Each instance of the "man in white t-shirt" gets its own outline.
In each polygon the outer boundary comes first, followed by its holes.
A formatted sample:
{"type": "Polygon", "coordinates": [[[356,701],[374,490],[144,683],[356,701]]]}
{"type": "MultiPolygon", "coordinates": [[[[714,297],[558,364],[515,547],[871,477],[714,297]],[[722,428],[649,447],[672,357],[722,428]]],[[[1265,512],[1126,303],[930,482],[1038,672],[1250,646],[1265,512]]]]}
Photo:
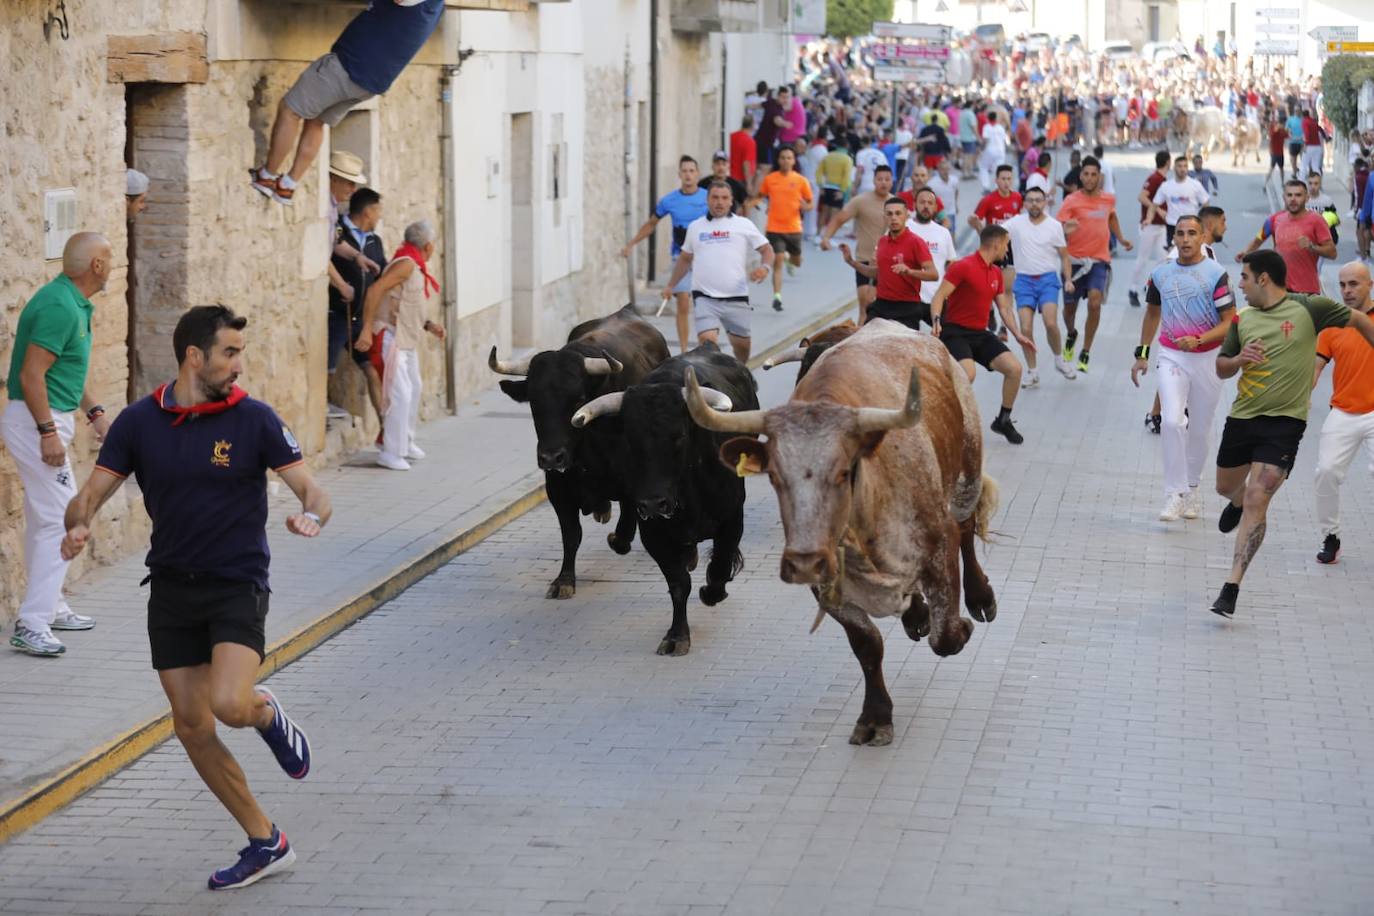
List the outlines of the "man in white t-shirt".
{"type": "Polygon", "coordinates": [[[1101,186],[1103,193],[1115,195],[1114,176],[1114,169],[1103,157],[1104,151],[1104,147],[1100,144],[1093,146],[1093,156],[1098,159],[1102,178],[1101,186]]]}
{"type": "Polygon", "coordinates": [[[855,176],[852,185],[856,188],[855,195],[873,191],[874,186],[873,175],[877,165],[888,165],[886,157],[880,149],[873,145],[869,145],[858,152],[855,159],[855,176]]]}
{"type": "Polygon", "coordinates": [[[1000,122],[997,111],[991,109],[988,113],[988,121],[982,129],[983,150],[978,163],[980,181],[985,192],[990,192],[994,186],[996,168],[1005,161],[1009,138],[1005,126],[1000,122]]]}
{"type": "Polygon", "coordinates": [[[949,230],[935,219],[939,211],[936,192],[927,185],[919,189],[914,195],[915,207],[914,216],[907,221],[907,227],[925,243],[931,254],[937,275],[934,281],[922,281],[920,295],[922,302],[929,303],[938,289],[944,274],[947,263],[955,258],[955,247],[953,237],[949,230]]]}
{"type": "Polygon", "coordinates": [[[911,154],[911,145],[915,135],[903,124],[899,124],[895,130],[893,139],[898,148],[895,155],[896,163],[894,178],[894,187],[900,188],[903,180],[909,173],[909,158],[911,154]]]}
{"type": "Polygon", "coordinates": [[[936,194],[944,205],[946,216],[945,224],[947,229],[957,224],[959,178],[952,174],[951,156],[944,156],[937,164],[936,173],[929,178],[927,184],[936,194]]]}
{"type": "Polygon", "coordinates": [[[708,215],[697,219],[689,225],[669,283],[664,288],[665,299],[672,294],[672,290],[690,271],[692,278],[693,315],[699,343],[718,342],[719,328],[725,330],[736,358],[747,363],[751,347],[751,312],[748,285],[750,280],[758,284],[768,277],[775,256],[772,245],[751,220],[731,213],[734,198],[731,188],[724,180],[712,179],[708,185],[708,215]],[[749,265],[751,249],[761,256],[761,263],[751,271],[749,265]]]}
{"type": "MultiPolygon", "coordinates": [[[[1009,233],[1016,275],[1012,289],[1022,336],[1029,341],[1033,339],[1035,313],[1040,312],[1057,371],[1068,379],[1076,379],[1077,371],[1063,358],[1058,318],[1060,289],[1073,292],[1072,271],[1062,223],[1046,214],[1046,195],[1042,189],[1028,187],[1023,197],[1023,211],[1001,224],[1009,233]]],[[[1023,378],[1022,388],[1038,387],[1039,379],[1034,346],[1023,345],[1028,371],[1023,378]]]]}
{"type": "Polygon", "coordinates": [[[1165,206],[1166,233],[1165,250],[1173,246],[1173,237],[1178,220],[1184,216],[1197,216],[1202,207],[1209,202],[1210,196],[1199,181],[1188,174],[1188,160],[1186,156],[1177,156],[1174,162],[1173,173],[1157,188],[1145,220],[1145,225],[1151,223],[1161,206],[1165,206]]]}

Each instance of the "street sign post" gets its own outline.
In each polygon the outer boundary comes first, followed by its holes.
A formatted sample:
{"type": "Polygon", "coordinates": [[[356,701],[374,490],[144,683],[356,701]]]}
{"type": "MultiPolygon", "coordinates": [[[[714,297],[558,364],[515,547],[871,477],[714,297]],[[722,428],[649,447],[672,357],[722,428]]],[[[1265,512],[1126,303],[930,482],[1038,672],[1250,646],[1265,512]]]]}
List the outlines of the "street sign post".
{"type": "Polygon", "coordinates": [[[939,83],[945,81],[945,68],[942,63],[926,62],[907,64],[878,64],[873,69],[874,81],[929,83],[939,83]]]}
{"type": "Polygon", "coordinates": [[[1256,32],[1263,35],[1274,36],[1278,35],[1289,36],[1298,36],[1300,32],[1300,26],[1298,22],[1292,21],[1280,21],[1264,20],[1257,24],[1256,32]]]}
{"type": "Polygon", "coordinates": [[[1260,8],[1255,10],[1256,19],[1285,19],[1298,20],[1302,17],[1300,8],[1260,8]]]}
{"type": "Polygon", "coordinates": [[[946,46],[884,45],[872,45],[869,49],[875,60],[883,63],[900,64],[918,60],[947,61],[950,56],[950,49],[946,46]]]}
{"type": "Polygon", "coordinates": [[[1260,55],[1283,56],[1297,56],[1299,52],[1299,42],[1295,39],[1268,39],[1255,42],[1255,53],[1260,55]]]}
{"type": "Polygon", "coordinates": [[[904,38],[943,42],[949,42],[951,31],[949,26],[916,23],[910,23],[882,22],[874,21],[871,34],[879,38],[904,38]]]}
{"type": "Polygon", "coordinates": [[[1308,36],[1322,43],[1337,41],[1342,42],[1354,42],[1359,40],[1359,26],[1325,26],[1315,28],[1309,31],[1308,36]]]}
{"type": "Polygon", "coordinates": [[[1327,49],[1329,53],[1361,54],[1374,53],[1374,41],[1327,41],[1327,49]]]}

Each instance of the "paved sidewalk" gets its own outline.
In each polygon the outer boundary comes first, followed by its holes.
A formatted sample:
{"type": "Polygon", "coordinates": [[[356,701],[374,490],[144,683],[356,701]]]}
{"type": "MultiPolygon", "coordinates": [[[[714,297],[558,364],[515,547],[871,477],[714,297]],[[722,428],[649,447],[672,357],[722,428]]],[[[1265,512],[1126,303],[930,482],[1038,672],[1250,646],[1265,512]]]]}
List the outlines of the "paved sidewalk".
{"type": "MultiPolygon", "coordinates": [[[[271,500],[272,604],[268,634],[269,646],[380,588],[389,577],[525,497],[528,505],[544,481],[534,462],[534,434],[527,409],[493,388],[464,404],[458,415],[427,424],[420,435],[429,457],[404,474],[373,467],[374,451],[362,451],[344,466],[325,469],[317,476],[334,501],[334,519],[321,538],[309,541],[287,535],[282,519],[299,505],[283,485],[271,500]]],[[[63,634],[69,652],[60,659],[34,659],[4,647],[0,654],[0,736],[0,813],[97,749],[122,739],[130,730],[166,712],[168,706],[150,667],[145,622],[147,591],[138,585],[145,573],[142,550],[119,564],[96,570],[69,587],[71,605],[100,621],[92,632],[63,634]]],[[[853,295],[852,275],[835,256],[813,257],[786,286],[787,310],[777,314],[767,305],[769,294],[762,285],[754,288],[756,351],[783,341],[800,328],[846,304],[853,295]]],[[[655,321],[675,348],[672,310],[655,321]]],[[[590,538],[581,552],[591,560],[605,539],[590,538]]],[[[655,295],[642,297],[641,306],[658,306],[655,295]]]]}

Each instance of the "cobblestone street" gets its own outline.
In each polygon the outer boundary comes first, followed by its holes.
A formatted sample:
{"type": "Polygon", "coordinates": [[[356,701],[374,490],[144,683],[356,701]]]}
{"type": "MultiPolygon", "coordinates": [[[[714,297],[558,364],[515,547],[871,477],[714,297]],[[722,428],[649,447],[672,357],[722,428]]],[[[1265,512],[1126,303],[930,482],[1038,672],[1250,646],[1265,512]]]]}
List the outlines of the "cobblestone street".
{"type": "MultiPolygon", "coordinates": [[[[254,733],[227,736],[265,808],[289,836],[300,858],[291,872],[234,894],[211,895],[204,878],[242,843],[238,829],[204,788],[174,740],[0,849],[0,911],[19,913],[306,913],[697,914],[1363,914],[1374,905],[1374,626],[1369,597],[1374,490],[1361,458],[1342,492],[1346,552],[1337,566],[1319,567],[1311,482],[1328,381],[1319,388],[1297,467],[1270,509],[1269,534],[1230,622],[1206,611],[1231,562],[1232,539],[1216,532],[1217,496],[1199,521],[1159,523],[1160,442],[1141,428],[1153,383],[1137,391],[1126,376],[1141,314],[1125,305],[1125,281],[1112,290],[1090,375],[1066,382],[1042,359],[1042,388],[1021,392],[1015,416],[1027,442],[1018,448],[989,433],[986,461],[1003,494],[993,545],[980,549],[1000,607],[959,655],[941,660],[888,619],[885,669],[896,706],[892,747],[851,747],[846,740],[862,703],[862,673],[833,620],[808,636],[815,606],[808,590],[778,580],[782,535],[773,492],[763,477],[749,479],[743,569],[722,606],[689,602],[693,650],[681,659],[653,654],[671,616],[663,580],[638,543],[624,558],[606,548],[603,527],[587,523],[575,598],[557,603],[542,596],[558,565],[558,529],[547,505],[529,513],[267,681],[313,740],[315,763],[307,782],[290,784],[254,733]]],[[[765,407],[784,401],[796,375],[793,366],[758,375],[765,407]]],[[[997,380],[981,372],[976,385],[985,426],[996,410],[997,380]]],[[[1254,219],[1237,213],[1231,223],[1242,244],[1254,219]]],[[[1122,187],[1138,187],[1139,171],[1117,177],[1122,187]]]]}

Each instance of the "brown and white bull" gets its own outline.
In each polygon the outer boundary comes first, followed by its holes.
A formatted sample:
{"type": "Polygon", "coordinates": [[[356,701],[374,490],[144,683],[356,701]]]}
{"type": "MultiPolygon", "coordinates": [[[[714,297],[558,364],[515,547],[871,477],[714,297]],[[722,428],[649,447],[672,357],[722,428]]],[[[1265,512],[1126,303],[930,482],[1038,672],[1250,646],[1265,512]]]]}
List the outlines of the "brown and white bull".
{"type": "Polygon", "coordinates": [[[1242,160],[1253,154],[1256,164],[1262,163],[1261,151],[1264,144],[1264,138],[1263,133],[1258,124],[1244,117],[1239,117],[1230,129],[1230,138],[1232,146],[1232,166],[1239,166],[1242,160]]]}
{"type": "Polygon", "coordinates": [[[984,537],[998,497],[995,482],[983,473],[981,423],[968,377],[936,338],[878,319],[826,351],[797,386],[787,404],[767,411],[719,412],[706,404],[694,375],[688,374],[687,402],[694,421],[711,430],[741,434],[720,446],[721,459],[739,473],[767,473],[777,494],[785,536],[780,576],[785,582],[810,585],[819,603],[816,625],[828,614],[842,625],[864,673],[866,689],[863,711],[849,739],[852,744],[887,745],[893,738],[892,703],[882,674],[883,636],[871,619],[900,615],[907,634],[915,641],[928,634],[933,651],[944,657],[961,651],[974,627],[958,610],[961,574],[966,608],[981,622],[995,618],[996,599],[975,554],[975,536],[984,537]]]}

